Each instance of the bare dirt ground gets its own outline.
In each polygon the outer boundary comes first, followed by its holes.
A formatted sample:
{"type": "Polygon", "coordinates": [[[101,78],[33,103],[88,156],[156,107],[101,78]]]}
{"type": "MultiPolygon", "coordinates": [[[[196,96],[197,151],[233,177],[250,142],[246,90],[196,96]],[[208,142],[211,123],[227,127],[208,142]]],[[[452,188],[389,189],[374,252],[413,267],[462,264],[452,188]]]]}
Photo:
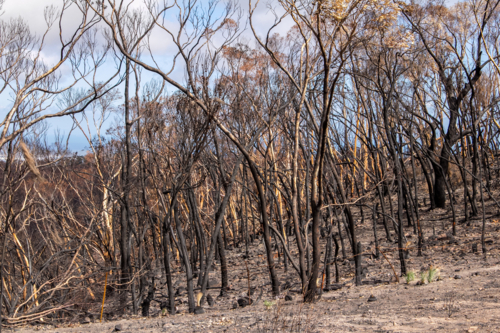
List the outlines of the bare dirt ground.
{"type": "MultiPolygon", "coordinates": [[[[225,297],[218,297],[219,290],[211,288],[210,293],[217,302],[212,307],[204,305],[205,313],[200,315],[187,314],[187,294],[181,290],[178,299],[178,314],[174,316],[162,316],[158,303],[153,303],[149,318],[133,317],[129,308],[125,311],[114,308],[112,299],[108,300],[103,323],[98,322],[100,306],[97,300],[88,317],[59,322],[39,322],[27,327],[8,328],[4,331],[27,332],[41,331],[64,332],[227,332],[327,332],[500,332],[500,246],[498,241],[500,232],[500,216],[498,208],[492,200],[486,200],[486,237],[488,253],[481,254],[480,235],[482,224],[481,214],[468,225],[460,222],[464,217],[457,202],[457,237],[451,236],[451,212],[444,210],[429,211],[423,206],[421,219],[425,237],[425,250],[422,257],[417,257],[416,238],[407,228],[407,237],[411,243],[408,267],[416,273],[416,279],[408,284],[402,278],[396,283],[391,263],[399,276],[398,244],[385,241],[382,224],[378,225],[379,244],[387,257],[373,258],[373,236],[371,219],[360,224],[357,230],[366,253],[362,261],[367,270],[364,285],[357,287],[353,284],[353,262],[340,256],[340,289],[323,293],[321,299],[314,304],[306,305],[302,303],[298,276],[291,266],[284,273],[283,264],[278,264],[282,287],[288,282],[289,289],[283,290],[281,298],[275,300],[271,295],[263,243],[257,241],[252,245],[247,263],[251,273],[250,282],[252,288],[256,287],[253,305],[232,309],[238,298],[245,295],[248,289],[248,282],[243,247],[228,251],[231,289],[225,297]],[[427,270],[431,266],[439,269],[439,278],[434,282],[418,286],[419,272],[427,270]],[[290,295],[292,300],[285,301],[284,295],[290,295]],[[473,244],[477,244],[478,252],[473,252],[473,244]],[[261,287],[263,291],[262,297],[257,300],[261,287]],[[373,294],[375,301],[367,301],[373,294]]],[[[184,286],[184,274],[179,271],[175,277],[178,286],[184,286]]],[[[215,282],[220,282],[218,264],[210,278],[215,282]]],[[[159,289],[156,298],[162,300],[167,291],[159,289]]]]}

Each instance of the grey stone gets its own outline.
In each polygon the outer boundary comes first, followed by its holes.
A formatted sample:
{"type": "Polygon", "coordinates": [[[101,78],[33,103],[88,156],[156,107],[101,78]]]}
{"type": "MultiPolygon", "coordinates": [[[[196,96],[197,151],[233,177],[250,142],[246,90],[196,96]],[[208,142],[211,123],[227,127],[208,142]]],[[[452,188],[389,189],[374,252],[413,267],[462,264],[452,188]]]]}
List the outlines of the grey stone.
{"type": "Polygon", "coordinates": [[[238,305],[241,307],[245,307],[251,304],[252,304],[252,302],[250,298],[246,297],[242,297],[237,300],[238,305]]]}
{"type": "Polygon", "coordinates": [[[207,296],[207,304],[208,302],[209,306],[213,306],[215,303],[214,299],[213,298],[209,293],[207,296]]]}

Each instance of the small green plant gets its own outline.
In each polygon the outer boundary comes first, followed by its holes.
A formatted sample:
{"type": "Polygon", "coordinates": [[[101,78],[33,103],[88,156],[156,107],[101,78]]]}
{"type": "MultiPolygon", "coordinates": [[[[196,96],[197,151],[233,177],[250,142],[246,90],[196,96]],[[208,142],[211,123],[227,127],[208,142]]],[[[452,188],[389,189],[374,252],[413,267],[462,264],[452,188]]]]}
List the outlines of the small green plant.
{"type": "Polygon", "coordinates": [[[434,266],[430,266],[430,267],[427,273],[427,279],[428,283],[430,283],[434,281],[439,274],[439,269],[435,268],[434,266]]]}
{"type": "Polygon", "coordinates": [[[420,275],[419,280],[420,278],[420,284],[422,284],[422,285],[426,283],[427,275],[427,273],[425,272],[421,272],[420,275]]]}
{"type": "Polygon", "coordinates": [[[276,303],[272,301],[265,300],[264,303],[265,306],[267,310],[270,310],[273,306],[276,303]]]}
{"type": "Polygon", "coordinates": [[[409,271],[405,276],[405,280],[407,285],[408,284],[413,281],[415,280],[415,273],[414,271],[409,271]]]}

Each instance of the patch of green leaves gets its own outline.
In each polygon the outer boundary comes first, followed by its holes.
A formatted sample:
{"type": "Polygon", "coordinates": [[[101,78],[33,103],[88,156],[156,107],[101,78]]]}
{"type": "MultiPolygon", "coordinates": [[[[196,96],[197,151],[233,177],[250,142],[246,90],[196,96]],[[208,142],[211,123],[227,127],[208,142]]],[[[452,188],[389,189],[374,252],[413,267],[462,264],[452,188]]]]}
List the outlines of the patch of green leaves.
{"type": "Polygon", "coordinates": [[[413,271],[408,271],[406,275],[405,274],[405,278],[406,284],[408,284],[413,281],[415,280],[415,272],[413,271]]]}
{"type": "Polygon", "coordinates": [[[275,302],[266,300],[264,302],[264,306],[265,306],[267,310],[269,310],[274,306],[275,302]]]}
{"type": "Polygon", "coordinates": [[[433,266],[430,266],[428,271],[427,272],[427,282],[430,283],[434,281],[439,275],[439,269],[433,266]]]}

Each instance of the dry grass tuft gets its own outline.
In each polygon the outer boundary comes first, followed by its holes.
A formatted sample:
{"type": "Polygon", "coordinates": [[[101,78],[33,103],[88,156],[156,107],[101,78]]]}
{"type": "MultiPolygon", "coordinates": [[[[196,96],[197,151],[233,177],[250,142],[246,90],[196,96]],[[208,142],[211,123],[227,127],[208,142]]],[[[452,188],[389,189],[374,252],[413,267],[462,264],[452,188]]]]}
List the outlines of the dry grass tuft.
{"type": "Polygon", "coordinates": [[[312,315],[311,309],[309,309],[309,305],[303,303],[299,304],[292,304],[286,305],[282,299],[276,301],[275,305],[262,319],[262,321],[258,331],[263,333],[272,332],[283,332],[306,333],[315,331],[315,327],[312,315]]]}

